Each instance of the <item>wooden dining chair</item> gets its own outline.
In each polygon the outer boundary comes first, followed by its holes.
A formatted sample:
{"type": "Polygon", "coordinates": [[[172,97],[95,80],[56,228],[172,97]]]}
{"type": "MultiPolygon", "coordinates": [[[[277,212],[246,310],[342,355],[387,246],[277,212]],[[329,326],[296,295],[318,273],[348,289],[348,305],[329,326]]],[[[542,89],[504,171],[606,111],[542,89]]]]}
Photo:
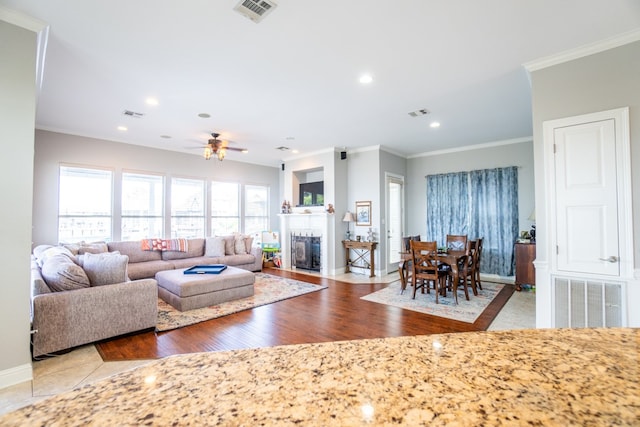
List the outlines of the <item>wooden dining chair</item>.
{"type": "Polygon", "coordinates": [[[466,248],[467,257],[466,261],[467,265],[465,270],[464,268],[464,276],[460,273],[460,278],[465,281],[464,286],[470,286],[474,295],[478,295],[476,283],[476,270],[477,244],[477,240],[469,240],[467,244],[467,250],[466,248]]]}
{"type": "Polygon", "coordinates": [[[476,250],[473,262],[473,267],[475,283],[478,289],[482,290],[482,287],[480,277],[480,263],[483,246],[483,238],[478,238],[476,241],[476,250]]]}
{"type": "Polygon", "coordinates": [[[437,242],[424,242],[411,240],[410,245],[412,256],[412,273],[413,295],[413,299],[415,299],[417,290],[420,288],[423,294],[425,289],[430,293],[430,286],[432,283],[435,293],[435,299],[438,304],[438,298],[444,287],[443,278],[444,277],[438,269],[437,250],[437,242]]]}

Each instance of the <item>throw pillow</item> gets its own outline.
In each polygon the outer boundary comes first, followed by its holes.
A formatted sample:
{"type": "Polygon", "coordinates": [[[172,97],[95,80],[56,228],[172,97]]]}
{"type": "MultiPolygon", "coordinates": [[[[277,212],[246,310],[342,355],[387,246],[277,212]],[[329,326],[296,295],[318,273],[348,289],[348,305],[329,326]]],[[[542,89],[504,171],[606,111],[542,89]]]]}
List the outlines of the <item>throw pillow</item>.
{"type": "Polygon", "coordinates": [[[246,251],[246,244],[244,236],[237,236],[234,240],[234,248],[235,254],[236,254],[240,255],[248,253],[246,251]]]}
{"type": "Polygon", "coordinates": [[[205,245],[205,257],[221,257],[225,256],[225,240],[221,237],[207,237],[205,245]]]}
{"type": "Polygon", "coordinates": [[[89,279],[91,286],[98,286],[114,284],[128,281],[127,270],[128,260],[128,256],[110,252],[97,254],[85,253],[83,262],[84,270],[89,279]]]}
{"type": "Polygon", "coordinates": [[[81,242],[81,243],[78,249],[78,254],[80,255],[88,253],[94,253],[92,254],[103,253],[108,252],[108,245],[104,242],[95,242],[89,243],[81,242]]]}
{"type": "Polygon", "coordinates": [[[41,269],[41,273],[43,278],[51,290],[56,292],[74,290],[89,287],[90,283],[88,276],[83,269],[72,261],[68,256],[61,254],[57,254],[47,258],[41,269]]]}
{"type": "Polygon", "coordinates": [[[36,259],[39,266],[42,267],[48,258],[58,255],[66,256],[73,262],[74,256],[71,251],[70,251],[64,247],[60,246],[52,246],[47,249],[41,252],[39,256],[36,256],[36,259]]]}
{"type": "Polygon", "coordinates": [[[225,255],[234,255],[235,253],[235,241],[234,236],[226,236],[224,237],[225,245],[225,255]]]}

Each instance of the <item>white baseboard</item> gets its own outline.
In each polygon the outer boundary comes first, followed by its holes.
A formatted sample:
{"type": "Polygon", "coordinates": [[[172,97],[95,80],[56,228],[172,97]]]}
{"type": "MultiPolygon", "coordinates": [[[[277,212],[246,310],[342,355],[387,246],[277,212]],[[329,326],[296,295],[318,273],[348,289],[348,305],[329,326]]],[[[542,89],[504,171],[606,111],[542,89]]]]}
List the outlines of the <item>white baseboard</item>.
{"type": "Polygon", "coordinates": [[[24,382],[33,380],[33,372],[31,364],[26,364],[11,368],[6,370],[0,371],[0,389],[4,388],[24,382]]]}

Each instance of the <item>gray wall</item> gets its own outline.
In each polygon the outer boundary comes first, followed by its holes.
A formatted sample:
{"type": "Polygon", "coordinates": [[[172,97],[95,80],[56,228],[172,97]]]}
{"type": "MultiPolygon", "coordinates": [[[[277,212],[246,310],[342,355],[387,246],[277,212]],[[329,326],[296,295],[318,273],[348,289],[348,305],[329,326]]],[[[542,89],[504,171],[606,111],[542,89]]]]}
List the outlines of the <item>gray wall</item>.
{"type": "MultiPolygon", "coordinates": [[[[270,191],[271,229],[278,229],[278,224],[280,176],[278,168],[235,162],[226,158],[222,163],[216,160],[205,161],[201,156],[114,142],[45,131],[36,131],[33,213],[33,245],[57,243],[58,183],[59,167],[60,163],[108,168],[113,169],[116,181],[124,171],[149,172],[163,174],[169,180],[174,177],[198,178],[250,184],[269,185],[270,191]]],[[[114,200],[114,212],[120,212],[120,200],[114,200]]]]}
{"type": "Polygon", "coordinates": [[[18,27],[0,20],[0,82],[0,144],[3,154],[0,158],[0,191],[3,201],[3,207],[0,211],[0,235],[3,243],[0,247],[0,268],[2,272],[2,296],[0,300],[0,323],[2,327],[0,353],[0,387],[6,386],[31,379],[31,362],[29,342],[30,318],[29,285],[33,172],[34,132],[36,101],[36,33],[18,27]]]}
{"type": "MultiPolygon", "coordinates": [[[[545,215],[546,202],[549,198],[545,186],[545,160],[543,126],[544,121],[615,109],[629,106],[632,187],[633,237],[635,281],[629,281],[624,295],[629,326],[639,326],[638,302],[640,298],[640,244],[640,160],[640,42],[634,42],[623,46],[539,70],[531,73],[532,87],[536,196],[538,229],[545,231],[552,222],[545,215]]],[[[553,324],[552,301],[550,281],[550,252],[552,244],[544,233],[539,233],[536,258],[537,269],[536,274],[536,327],[549,327],[553,324]]]]}
{"type": "Polygon", "coordinates": [[[527,219],[534,209],[534,180],[533,145],[531,141],[524,142],[492,146],[481,145],[468,147],[466,151],[460,151],[428,155],[409,159],[407,163],[407,182],[406,186],[407,210],[408,219],[406,233],[410,235],[421,234],[423,237],[426,233],[426,176],[434,174],[495,168],[499,167],[518,166],[519,222],[521,230],[529,230],[532,222],[527,219]]]}
{"type": "MultiPolygon", "coordinates": [[[[538,204],[542,205],[546,199],[544,192],[544,184],[543,121],[608,110],[628,106],[630,113],[631,155],[635,265],[636,270],[640,267],[640,191],[640,42],[635,42],[624,46],[533,72],[531,76],[532,82],[533,121],[535,148],[537,198],[538,204]]],[[[538,245],[538,257],[547,260],[546,248],[538,245]]],[[[541,226],[547,221],[542,210],[537,220],[541,226]]]]}

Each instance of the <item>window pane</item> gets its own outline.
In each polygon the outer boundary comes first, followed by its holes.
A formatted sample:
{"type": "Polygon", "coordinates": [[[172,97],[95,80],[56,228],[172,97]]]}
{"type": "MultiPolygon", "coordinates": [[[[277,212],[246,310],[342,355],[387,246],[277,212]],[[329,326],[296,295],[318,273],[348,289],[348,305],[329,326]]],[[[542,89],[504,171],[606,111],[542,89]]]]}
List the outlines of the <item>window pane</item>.
{"type": "Polygon", "coordinates": [[[164,236],[163,225],[163,177],[155,175],[147,175],[131,173],[123,173],[122,182],[122,218],[121,239],[127,241],[164,236]]]}
{"type": "Polygon", "coordinates": [[[239,218],[227,218],[213,217],[211,220],[211,235],[215,235],[220,236],[227,235],[239,232],[239,218]]]}
{"type": "Polygon", "coordinates": [[[122,216],[150,216],[161,217],[163,214],[163,177],[154,175],[146,175],[130,173],[123,173],[122,178],[122,216]]]}
{"type": "Polygon", "coordinates": [[[269,230],[269,208],[268,204],[269,196],[269,188],[264,186],[245,185],[245,208],[244,229],[244,233],[249,235],[267,230],[269,230]]]}
{"type": "Polygon", "coordinates": [[[212,216],[233,216],[238,217],[239,213],[239,184],[235,183],[229,183],[217,182],[213,181],[211,189],[211,210],[212,216]]]}
{"type": "Polygon", "coordinates": [[[239,226],[240,221],[239,214],[239,184],[232,183],[217,182],[213,181],[211,188],[211,235],[225,235],[232,234],[240,231],[239,226]]]}
{"type": "Polygon", "coordinates": [[[172,214],[171,225],[171,238],[185,238],[204,237],[205,233],[204,220],[204,181],[178,178],[172,179],[171,196],[171,210],[172,214]]]}
{"type": "Polygon", "coordinates": [[[60,242],[75,242],[83,240],[90,241],[110,241],[112,237],[112,172],[107,170],[71,167],[61,166],[59,174],[59,191],[58,238],[60,242]]]}

